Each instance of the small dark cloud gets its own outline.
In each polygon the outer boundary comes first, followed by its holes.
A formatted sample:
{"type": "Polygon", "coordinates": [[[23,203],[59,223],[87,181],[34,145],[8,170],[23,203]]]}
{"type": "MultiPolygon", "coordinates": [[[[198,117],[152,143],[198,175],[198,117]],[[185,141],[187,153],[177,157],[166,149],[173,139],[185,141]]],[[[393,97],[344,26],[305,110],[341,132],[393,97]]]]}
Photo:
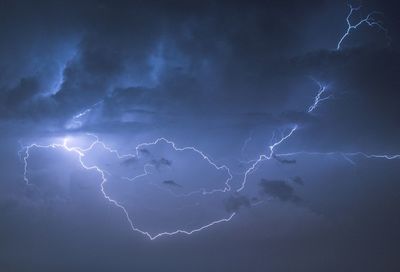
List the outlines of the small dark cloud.
{"type": "Polygon", "coordinates": [[[250,207],[251,204],[249,198],[244,196],[236,195],[232,195],[234,196],[230,196],[227,200],[224,201],[226,211],[229,212],[234,212],[238,211],[241,207],[250,207]]]}
{"type": "Polygon", "coordinates": [[[137,157],[134,157],[126,159],[120,163],[125,166],[128,166],[134,164],[138,161],[137,157]]]}
{"type": "Polygon", "coordinates": [[[171,186],[182,188],[182,185],[181,185],[177,183],[173,180],[166,180],[162,182],[162,183],[166,185],[171,186]]]}
{"type": "Polygon", "coordinates": [[[304,181],[301,177],[297,176],[293,177],[290,179],[295,183],[300,185],[304,185],[304,181]]]}
{"type": "Polygon", "coordinates": [[[155,168],[158,169],[163,166],[170,166],[172,165],[172,161],[169,160],[165,158],[160,158],[162,159],[153,159],[150,161],[152,165],[154,165],[155,168]]]}
{"type": "Polygon", "coordinates": [[[273,158],[279,162],[283,164],[295,164],[297,161],[294,159],[286,159],[276,155],[273,155],[273,158]]]}
{"type": "Polygon", "coordinates": [[[148,149],[142,148],[138,150],[141,154],[150,155],[151,153],[148,149]]]}
{"type": "Polygon", "coordinates": [[[295,194],[294,190],[286,181],[282,180],[272,180],[262,179],[260,183],[259,184],[262,189],[262,193],[278,199],[281,201],[286,202],[292,202],[297,204],[298,203],[303,202],[301,198],[295,194]]]}

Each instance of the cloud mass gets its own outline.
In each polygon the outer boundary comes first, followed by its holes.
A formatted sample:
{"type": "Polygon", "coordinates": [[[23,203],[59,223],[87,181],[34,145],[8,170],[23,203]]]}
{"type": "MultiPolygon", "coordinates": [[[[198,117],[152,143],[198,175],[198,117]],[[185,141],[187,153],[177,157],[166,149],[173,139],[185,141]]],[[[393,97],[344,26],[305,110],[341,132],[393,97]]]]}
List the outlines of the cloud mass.
{"type": "Polygon", "coordinates": [[[186,271],[188,266],[194,271],[377,271],[398,271],[399,211],[399,189],[400,137],[399,76],[400,71],[398,3],[390,0],[357,2],[313,0],[299,1],[110,1],[106,0],[72,1],[5,1],[0,2],[0,179],[0,271],[134,271],[186,271]]]}

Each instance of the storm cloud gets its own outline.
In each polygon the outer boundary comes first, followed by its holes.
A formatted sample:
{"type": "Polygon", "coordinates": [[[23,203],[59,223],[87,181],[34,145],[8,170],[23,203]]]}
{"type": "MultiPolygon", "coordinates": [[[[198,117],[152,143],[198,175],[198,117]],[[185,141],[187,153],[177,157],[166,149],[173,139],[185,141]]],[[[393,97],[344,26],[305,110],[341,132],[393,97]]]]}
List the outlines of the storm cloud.
{"type": "Polygon", "coordinates": [[[183,186],[177,183],[173,180],[166,180],[162,182],[164,184],[168,186],[179,187],[181,188],[183,186]]]}
{"type": "Polygon", "coordinates": [[[182,1],[115,1],[103,0],[73,1],[41,1],[5,0],[0,2],[0,253],[0,271],[186,271],[188,266],[194,271],[399,271],[399,177],[400,100],[399,3],[391,0],[341,1],[312,0],[298,1],[182,1]],[[381,26],[364,24],[351,30],[337,51],[338,41],[346,32],[349,3],[358,8],[350,17],[351,24],[374,11],[373,16],[381,26]],[[327,91],[311,112],[321,86],[327,91]],[[148,237],[158,233],[166,234],[153,241],[148,237]],[[283,139],[294,127],[293,136],[283,139]]]}
{"type": "Polygon", "coordinates": [[[245,207],[249,208],[251,204],[250,200],[248,197],[239,195],[232,195],[234,196],[230,196],[226,201],[225,199],[225,209],[229,212],[237,212],[240,208],[245,207]]]}
{"type": "Polygon", "coordinates": [[[286,181],[282,180],[272,180],[262,179],[259,184],[262,190],[262,193],[266,194],[271,197],[279,199],[280,201],[287,202],[291,202],[297,204],[302,202],[302,199],[298,196],[296,194],[294,188],[289,185],[286,181]]]}

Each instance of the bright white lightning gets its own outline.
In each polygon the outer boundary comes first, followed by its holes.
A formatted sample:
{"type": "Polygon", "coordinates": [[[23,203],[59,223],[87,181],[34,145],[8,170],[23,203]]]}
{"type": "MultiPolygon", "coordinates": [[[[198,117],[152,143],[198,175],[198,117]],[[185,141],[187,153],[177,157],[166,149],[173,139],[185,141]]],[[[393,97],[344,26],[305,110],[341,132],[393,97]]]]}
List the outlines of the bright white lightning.
{"type": "MultiPolygon", "coordinates": [[[[191,230],[178,229],[170,232],[163,232],[153,235],[136,227],[127,210],[123,205],[109,196],[105,191],[104,186],[107,181],[107,172],[96,165],[90,166],[84,163],[83,158],[87,152],[91,150],[95,145],[99,145],[120,159],[127,158],[139,157],[140,149],[145,146],[156,145],[161,142],[168,144],[176,151],[192,151],[199,155],[217,170],[221,170],[226,172],[228,176],[225,182],[225,187],[220,189],[215,189],[208,191],[203,189],[189,193],[183,196],[190,196],[197,193],[206,194],[211,194],[217,192],[225,193],[231,190],[230,182],[233,177],[229,168],[224,165],[218,165],[211,160],[206,154],[193,146],[185,147],[177,147],[175,143],[165,138],[159,138],[152,142],[139,144],[134,154],[126,154],[122,155],[116,150],[110,148],[96,136],[92,135],[95,139],[87,148],[73,147],[68,146],[68,139],[67,138],[61,143],[54,143],[47,145],[42,145],[34,143],[24,147],[23,155],[24,169],[24,173],[23,177],[27,185],[30,184],[28,177],[28,161],[30,157],[30,150],[34,148],[45,149],[53,149],[60,148],[77,155],[80,165],[87,170],[93,170],[99,173],[102,179],[100,186],[102,194],[110,203],[122,210],[132,230],[140,233],[152,240],[164,236],[170,236],[178,234],[184,234],[189,235],[206,229],[220,223],[230,221],[237,213],[231,213],[228,217],[215,220],[210,223],[191,230]]],[[[279,139],[268,146],[269,151],[268,154],[261,154],[258,158],[248,162],[250,165],[245,172],[241,185],[236,191],[239,192],[245,188],[247,181],[249,175],[255,171],[262,161],[269,160],[275,156],[314,155],[339,155],[351,163],[356,164],[349,157],[361,156],[370,159],[388,159],[386,160],[400,159],[400,155],[390,155],[368,154],[361,152],[354,152],[350,153],[342,152],[330,152],[326,153],[318,152],[306,152],[276,153],[276,149],[294,134],[294,132],[298,129],[298,125],[294,125],[286,134],[282,135],[279,139]]],[[[387,34],[387,30],[380,21],[376,20],[374,16],[382,13],[375,11],[370,13],[355,24],[350,22],[353,13],[359,10],[362,6],[356,7],[348,4],[350,10],[346,18],[347,25],[347,29],[339,41],[336,49],[340,50],[345,39],[360,26],[365,24],[371,27],[377,27],[387,34]]],[[[319,86],[319,90],[315,96],[313,103],[305,110],[309,113],[314,112],[320,103],[332,97],[331,95],[326,95],[327,87],[317,82],[319,86]]],[[[102,100],[72,117],[71,124],[66,128],[78,128],[82,126],[82,118],[87,115],[98,105],[104,101],[102,100]]],[[[151,164],[144,165],[144,172],[134,177],[122,177],[128,180],[132,181],[150,174],[149,167],[155,167],[151,164]]],[[[252,137],[249,137],[242,148],[242,153],[250,141],[252,137]]]]}
{"type": "Polygon", "coordinates": [[[319,86],[319,90],[314,98],[314,103],[311,105],[309,107],[307,111],[309,113],[313,112],[317,107],[320,103],[333,97],[334,96],[330,95],[324,96],[324,95],[327,90],[327,86],[320,83],[321,82],[315,81],[319,86]]]}
{"type": "Polygon", "coordinates": [[[80,112],[73,116],[69,123],[66,126],[67,129],[76,129],[82,127],[83,123],[81,120],[81,119],[89,114],[94,108],[98,106],[104,102],[104,100],[101,100],[96,103],[80,112]]]}
{"type": "MultiPolygon", "coordinates": [[[[223,170],[227,172],[229,176],[225,183],[225,188],[221,189],[215,189],[211,191],[200,191],[204,194],[210,194],[216,192],[226,192],[230,190],[229,181],[233,178],[228,167],[224,165],[220,166],[216,165],[210,158],[201,151],[196,148],[191,146],[187,147],[177,147],[175,143],[165,138],[160,138],[153,142],[140,144],[136,146],[136,154],[131,154],[121,155],[118,151],[110,148],[95,135],[91,135],[95,140],[86,148],[68,146],[68,138],[64,138],[63,143],[54,143],[47,145],[42,145],[34,143],[24,147],[24,154],[23,158],[24,166],[24,173],[23,177],[28,186],[30,183],[28,177],[28,160],[30,157],[30,152],[32,148],[45,149],[53,149],[60,148],[78,155],[79,164],[86,170],[94,170],[98,172],[102,179],[100,186],[103,197],[115,206],[122,210],[132,230],[140,233],[152,240],[164,236],[169,236],[179,234],[185,234],[189,235],[203,230],[219,223],[230,221],[236,213],[235,212],[231,213],[229,217],[215,220],[207,224],[191,230],[178,229],[171,232],[163,232],[153,235],[146,231],[140,229],[135,226],[126,208],[120,203],[109,196],[105,190],[104,186],[107,181],[106,176],[107,172],[96,165],[89,166],[83,161],[83,157],[97,145],[101,145],[105,149],[111,153],[115,154],[120,159],[125,158],[138,157],[141,148],[145,146],[155,145],[161,142],[164,142],[172,146],[175,151],[192,151],[198,154],[217,170],[223,170]]],[[[136,177],[147,175],[149,173],[146,167],[151,166],[147,163],[144,167],[144,173],[136,177]]],[[[21,155],[22,151],[19,152],[21,155]]]]}
{"type": "MultiPolygon", "coordinates": [[[[224,171],[227,173],[227,177],[224,188],[219,189],[215,189],[208,191],[205,189],[203,189],[185,194],[187,196],[194,195],[192,194],[200,193],[204,195],[220,192],[224,193],[230,191],[231,187],[229,183],[232,180],[233,176],[229,167],[225,165],[218,165],[214,162],[202,151],[192,146],[184,147],[177,147],[176,143],[163,137],[159,138],[152,142],[149,142],[138,144],[135,149],[135,153],[130,153],[121,155],[118,151],[107,146],[104,142],[100,141],[96,135],[90,134],[89,135],[95,138],[95,144],[99,144],[106,150],[116,155],[119,159],[132,158],[140,158],[140,150],[144,147],[153,146],[163,142],[169,145],[176,151],[180,152],[187,151],[191,151],[197,154],[204,160],[209,164],[219,171],[224,171]]],[[[133,177],[122,177],[122,178],[130,181],[134,181],[139,178],[149,175],[150,173],[147,169],[150,167],[154,167],[154,164],[148,163],[144,165],[144,172],[140,174],[133,177]]]]}
{"type": "Polygon", "coordinates": [[[344,155],[349,156],[362,156],[369,159],[375,159],[373,158],[380,159],[385,159],[389,160],[398,159],[400,158],[400,154],[391,155],[373,154],[367,154],[363,152],[355,152],[351,153],[343,153],[344,155]]]}
{"type": "Polygon", "coordinates": [[[300,155],[321,156],[341,156],[345,159],[350,163],[354,165],[355,165],[355,162],[349,157],[363,157],[367,159],[384,159],[389,160],[400,159],[400,154],[391,154],[393,155],[386,154],[369,154],[362,152],[342,152],[338,151],[330,152],[315,152],[301,151],[297,151],[299,152],[280,153],[275,155],[280,156],[293,156],[300,155]]]}
{"type": "MultiPolygon", "coordinates": [[[[250,167],[245,171],[243,179],[240,187],[235,191],[239,192],[242,191],[245,187],[249,175],[256,170],[258,165],[265,160],[269,160],[273,158],[275,149],[286,140],[292,136],[294,132],[298,129],[298,125],[296,123],[291,129],[288,134],[282,135],[280,139],[269,146],[269,154],[263,154],[259,155],[258,159],[250,161],[251,163],[250,167]]],[[[314,81],[319,85],[319,89],[316,95],[315,95],[313,104],[309,106],[307,112],[312,113],[318,106],[322,102],[332,97],[331,95],[323,97],[323,94],[327,91],[327,86],[315,80],[314,81]]]]}
{"type": "MultiPolygon", "coordinates": [[[[79,162],[82,167],[87,170],[94,170],[99,173],[102,179],[100,186],[103,197],[115,206],[122,210],[132,230],[140,233],[152,240],[164,236],[170,236],[178,234],[184,234],[189,235],[203,230],[220,223],[230,221],[237,213],[231,213],[228,217],[215,220],[210,223],[191,230],[178,229],[170,232],[161,232],[156,234],[152,234],[136,227],[127,210],[122,204],[109,196],[105,190],[104,186],[107,181],[107,172],[96,165],[90,166],[84,163],[83,158],[87,152],[91,150],[97,145],[99,145],[109,152],[113,154],[119,159],[134,158],[140,157],[140,151],[145,147],[156,145],[160,143],[165,143],[171,146],[174,150],[179,152],[188,151],[194,152],[207,162],[217,170],[225,171],[228,176],[225,182],[225,187],[220,189],[215,189],[208,191],[203,189],[185,194],[174,196],[190,196],[197,193],[206,194],[210,194],[218,192],[224,193],[230,191],[231,187],[229,183],[233,177],[229,168],[225,165],[218,165],[211,160],[204,152],[192,146],[184,147],[178,147],[175,142],[162,137],[152,142],[148,142],[137,145],[133,154],[121,154],[116,150],[109,147],[95,135],[88,134],[95,139],[87,148],[75,147],[68,146],[68,138],[65,138],[62,143],[54,143],[47,145],[42,145],[34,143],[23,148],[25,151],[23,156],[24,168],[24,180],[29,185],[28,172],[28,161],[30,157],[30,149],[35,148],[51,149],[61,148],[69,152],[75,153],[78,157],[79,162]]],[[[282,134],[280,138],[268,146],[269,152],[266,154],[259,155],[258,159],[250,161],[251,165],[245,172],[241,185],[235,192],[240,192],[245,188],[247,181],[249,175],[254,172],[261,163],[266,160],[270,160],[274,155],[283,156],[290,156],[300,154],[310,154],[331,155],[338,154],[350,162],[355,163],[348,157],[355,156],[362,156],[370,159],[374,158],[395,159],[400,158],[400,155],[378,155],[374,154],[370,155],[362,152],[345,153],[339,152],[324,153],[312,152],[297,152],[276,154],[276,148],[290,138],[298,128],[298,125],[294,125],[286,134],[282,134]]],[[[320,87],[314,99],[313,103],[307,110],[308,113],[313,112],[321,102],[329,98],[330,96],[321,97],[326,90],[326,86],[318,83],[320,87]]],[[[145,164],[143,173],[133,177],[126,177],[124,178],[133,181],[140,177],[150,174],[148,168],[155,166],[151,164],[145,164]]]]}
{"type": "Polygon", "coordinates": [[[388,29],[384,28],[382,23],[375,18],[374,15],[382,14],[382,12],[374,11],[370,13],[365,17],[359,20],[357,23],[353,24],[351,22],[351,17],[353,14],[353,12],[360,10],[362,6],[354,7],[349,3],[348,4],[350,10],[346,18],[347,25],[347,29],[346,31],[340,39],[337,45],[337,46],[336,50],[340,50],[341,46],[345,39],[349,36],[351,32],[356,30],[356,29],[362,25],[366,24],[370,27],[377,27],[384,32],[385,32],[387,38],[390,40],[388,36],[388,29]]]}
{"type": "Polygon", "coordinates": [[[247,182],[248,175],[250,175],[256,168],[260,163],[266,160],[270,160],[273,157],[275,148],[278,146],[290,137],[295,132],[298,127],[296,124],[289,132],[289,133],[284,136],[281,138],[276,142],[269,146],[269,154],[263,154],[259,155],[258,159],[254,161],[251,165],[245,172],[243,180],[240,187],[235,191],[239,192],[244,189],[247,182]]]}
{"type": "MultiPolygon", "coordinates": [[[[202,159],[206,161],[217,170],[222,170],[226,172],[228,176],[225,182],[225,187],[221,189],[214,189],[210,191],[203,189],[197,192],[204,194],[211,194],[217,192],[225,192],[230,191],[231,187],[229,183],[232,179],[233,177],[229,168],[225,165],[220,165],[220,166],[213,162],[205,153],[198,149],[192,146],[184,147],[176,147],[178,146],[174,142],[162,137],[163,138],[159,138],[152,142],[139,144],[136,148],[136,152],[138,155],[138,151],[144,147],[160,144],[158,143],[163,142],[168,144],[176,151],[182,152],[183,151],[191,151],[196,153],[202,157],[202,159]]],[[[192,194],[196,192],[192,192],[191,194],[192,194]]]]}

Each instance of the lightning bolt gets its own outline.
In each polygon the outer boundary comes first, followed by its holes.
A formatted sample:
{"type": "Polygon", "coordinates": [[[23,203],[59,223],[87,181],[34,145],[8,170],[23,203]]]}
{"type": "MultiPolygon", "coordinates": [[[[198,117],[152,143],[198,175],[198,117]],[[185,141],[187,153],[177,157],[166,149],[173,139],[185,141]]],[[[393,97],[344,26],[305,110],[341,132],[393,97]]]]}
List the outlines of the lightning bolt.
{"type": "MultiPolygon", "coordinates": [[[[256,159],[252,160],[246,163],[251,163],[249,168],[245,171],[243,179],[240,187],[235,191],[240,192],[245,188],[248,178],[248,176],[256,170],[260,163],[264,161],[269,160],[275,156],[283,156],[306,155],[323,155],[327,156],[340,155],[351,164],[355,165],[355,162],[349,157],[354,157],[359,156],[363,157],[367,159],[388,159],[386,160],[400,159],[400,155],[396,154],[392,155],[384,154],[369,154],[362,152],[309,152],[305,151],[275,154],[275,149],[281,144],[293,135],[296,130],[298,129],[298,125],[294,125],[289,131],[286,135],[282,135],[279,139],[269,146],[269,154],[262,154],[256,159]]],[[[317,80],[313,79],[313,80],[320,87],[315,96],[313,103],[308,107],[307,112],[310,114],[314,112],[317,108],[321,102],[325,101],[333,97],[333,95],[326,95],[326,93],[328,86],[323,84],[317,80]]],[[[275,132],[273,135],[273,140],[275,137],[275,132]]]]}
{"type": "MultiPolygon", "coordinates": [[[[151,240],[164,236],[170,236],[178,234],[184,234],[189,235],[208,228],[220,223],[230,221],[236,214],[235,212],[231,213],[229,217],[218,219],[194,229],[190,230],[178,229],[171,232],[163,232],[153,235],[146,231],[142,230],[135,226],[126,208],[121,203],[110,197],[105,190],[104,185],[106,185],[108,172],[95,165],[87,165],[83,159],[87,152],[91,151],[96,145],[100,145],[106,150],[115,155],[118,159],[139,157],[139,153],[142,148],[147,146],[156,145],[162,142],[169,144],[174,150],[179,152],[188,151],[192,151],[199,155],[212,166],[217,170],[222,170],[227,172],[228,176],[223,189],[214,189],[210,191],[203,189],[203,190],[190,193],[190,195],[195,193],[210,194],[217,192],[228,192],[231,188],[228,182],[233,178],[229,168],[224,165],[220,166],[215,163],[202,151],[192,146],[186,147],[178,147],[174,142],[164,138],[159,138],[153,142],[146,143],[142,143],[136,146],[134,154],[121,154],[116,150],[109,147],[95,135],[89,134],[91,136],[95,138],[87,148],[75,147],[70,147],[68,144],[68,138],[64,138],[62,143],[52,143],[47,145],[43,145],[35,143],[26,146],[17,153],[23,154],[24,169],[23,178],[27,185],[31,185],[31,184],[28,178],[28,161],[30,157],[30,152],[32,148],[41,149],[55,149],[60,148],[70,152],[74,153],[78,156],[78,160],[82,168],[86,170],[93,170],[99,173],[101,177],[100,189],[104,198],[116,207],[122,210],[132,230],[140,233],[146,236],[151,240]]],[[[142,177],[149,174],[148,167],[153,165],[147,163],[144,167],[144,173],[132,178],[126,178],[132,181],[139,177],[142,177]]]]}
{"type": "Polygon", "coordinates": [[[240,187],[236,190],[238,192],[242,191],[245,187],[247,180],[248,176],[253,172],[260,163],[266,160],[269,160],[273,157],[275,148],[277,147],[286,140],[290,137],[291,137],[293,133],[297,130],[298,126],[294,125],[287,134],[280,138],[280,139],[269,146],[269,154],[263,154],[259,155],[258,159],[254,160],[254,161],[251,165],[245,172],[243,180],[240,187]]]}
{"type": "Polygon", "coordinates": [[[100,105],[105,101],[103,100],[101,100],[99,101],[87,108],[82,111],[79,112],[75,115],[74,115],[70,121],[66,126],[67,129],[76,129],[82,127],[83,123],[81,120],[81,119],[87,115],[95,108],[100,105]]]}
{"type": "MultiPolygon", "coordinates": [[[[229,168],[225,165],[223,165],[219,166],[215,163],[202,151],[192,146],[186,147],[177,147],[176,143],[172,141],[165,138],[159,138],[154,141],[149,143],[142,143],[140,144],[136,147],[137,153],[141,148],[149,146],[156,145],[161,142],[167,143],[168,144],[176,151],[181,152],[186,151],[190,151],[194,152],[199,155],[202,159],[206,161],[217,170],[225,170],[228,175],[228,177],[225,182],[225,187],[221,189],[214,189],[210,191],[203,189],[197,192],[200,192],[205,195],[207,194],[211,194],[216,192],[220,192],[224,193],[225,192],[230,191],[231,187],[229,183],[232,179],[233,177],[229,168]]],[[[196,192],[192,192],[191,194],[195,193],[196,192]]]]}
{"type": "MultiPolygon", "coordinates": [[[[35,143],[28,145],[23,148],[24,152],[19,151],[19,154],[23,154],[24,170],[23,177],[27,185],[31,185],[28,178],[28,164],[31,149],[35,148],[40,149],[53,149],[60,148],[77,155],[79,163],[85,170],[96,171],[101,177],[100,189],[103,196],[106,200],[122,211],[132,231],[140,233],[151,240],[164,236],[171,236],[179,234],[184,234],[189,235],[211,227],[217,224],[230,221],[236,214],[236,212],[231,213],[228,217],[217,219],[209,223],[190,230],[180,229],[169,232],[162,232],[154,234],[139,228],[135,225],[125,206],[120,203],[107,194],[105,187],[109,173],[96,165],[88,165],[84,162],[84,158],[87,152],[91,151],[97,144],[120,159],[133,158],[139,158],[141,150],[146,147],[164,143],[172,147],[174,151],[181,152],[188,151],[193,152],[203,159],[217,171],[226,171],[227,177],[224,188],[208,190],[202,189],[181,195],[175,194],[175,196],[190,196],[198,193],[203,195],[212,194],[217,192],[224,193],[229,192],[231,188],[230,182],[233,176],[228,166],[224,165],[218,165],[205,153],[194,146],[180,147],[174,142],[163,137],[159,138],[152,142],[146,142],[136,145],[134,153],[122,154],[117,150],[109,147],[95,135],[87,134],[95,139],[86,148],[78,147],[72,147],[68,145],[68,138],[64,138],[62,143],[53,143],[46,145],[42,145],[35,143]]],[[[369,159],[375,158],[394,159],[400,158],[400,155],[384,155],[368,154],[361,152],[346,153],[340,152],[321,153],[321,152],[303,152],[282,153],[276,154],[276,149],[293,135],[299,127],[296,123],[276,140],[275,132],[271,143],[268,147],[269,152],[266,154],[261,154],[257,159],[250,161],[251,165],[246,170],[240,187],[235,192],[240,192],[245,188],[249,175],[255,171],[263,161],[269,160],[275,156],[291,156],[303,154],[314,155],[333,155],[338,154],[353,163],[349,158],[355,156],[362,156],[369,159]]],[[[332,97],[331,95],[325,96],[327,86],[321,83],[316,81],[319,87],[312,104],[305,110],[309,113],[313,113],[316,110],[320,103],[332,97]]],[[[132,181],[150,174],[149,168],[155,166],[152,164],[144,164],[143,173],[133,177],[122,177],[125,179],[132,181]]]]}
{"type": "Polygon", "coordinates": [[[369,154],[362,152],[342,152],[338,151],[326,152],[317,152],[301,151],[297,151],[299,152],[294,152],[275,154],[278,156],[294,156],[299,155],[320,156],[340,156],[347,160],[351,164],[355,165],[355,162],[349,157],[362,157],[368,159],[384,159],[389,160],[400,159],[400,154],[369,154]]]}
{"type": "Polygon", "coordinates": [[[349,11],[349,12],[346,18],[347,25],[347,29],[338,42],[336,50],[340,50],[343,42],[350,34],[362,25],[367,25],[370,27],[377,27],[382,31],[385,33],[386,37],[390,43],[390,38],[388,35],[388,31],[379,20],[378,20],[373,16],[384,14],[381,12],[377,11],[373,11],[363,18],[362,18],[357,22],[354,24],[351,23],[351,18],[354,12],[356,12],[360,10],[362,6],[355,7],[354,8],[352,4],[348,3],[349,11]]]}
{"type": "MultiPolygon", "coordinates": [[[[228,166],[215,163],[208,155],[199,149],[193,146],[179,147],[175,142],[163,137],[159,138],[152,142],[147,142],[137,145],[134,153],[122,154],[119,151],[108,146],[95,135],[89,134],[94,139],[86,148],[78,147],[72,147],[68,145],[68,138],[64,138],[62,143],[52,143],[47,145],[43,145],[35,143],[25,146],[18,152],[22,158],[24,166],[23,178],[27,185],[31,185],[28,176],[29,161],[32,149],[61,149],[76,154],[82,168],[89,171],[96,171],[101,177],[100,189],[103,196],[107,201],[122,211],[129,225],[132,230],[141,234],[152,240],[165,236],[173,236],[179,234],[184,234],[189,235],[204,230],[221,223],[231,221],[236,214],[235,212],[231,213],[228,217],[217,219],[209,223],[190,230],[183,229],[179,229],[169,232],[162,232],[154,234],[139,228],[135,225],[125,206],[110,196],[105,189],[107,178],[110,174],[99,166],[95,165],[89,165],[84,162],[84,158],[86,154],[98,145],[117,157],[118,159],[135,158],[140,158],[140,152],[144,147],[153,146],[162,143],[168,144],[175,152],[192,152],[204,160],[211,166],[218,171],[224,171],[227,175],[224,187],[210,190],[203,188],[199,190],[180,195],[176,194],[174,196],[190,196],[196,194],[206,195],[216,193],[225,193],[231,191],[231,187],[230,183],[233,178],[232,173],[228,166]]],[[[243,178],[239,188],[236,189],[236,193],[242,191],[246,186],[249,176],[256,171],[262,162],[270,160],[276,156],[319,155],[340,156],[355,165],[355,162],[349,158],[359,157],[363,157],[367,159],[385,159],[389,160],[400,159],[400,155],[376,154],[369,154],[362,152],[309,152],[305,151],[286,153],[276,153],[277,148],[291,138],[299,128],[299,125],[294,124],[282,132],[280,137],[276,137],[274,132],[271,143],[268,147],[267,152],[248,162],[248,167],[245,172],[241,174],[243,178]]],[[[350,9],[346,18],[347,26],[347,30],[340,39],[336,49],[340,50],[344,41],[348,38],[352,31],[365,24],[371,27],[376,27],[385,32],[387,37],[388,31],[374,16],[382,13],[373,11],[353,25],[350,21],[353,13],[358,11],[362,6],[354,7],[348,3],[350,9]]],[[[318,84],[319,88],[314,97],[313,103],[304,110],[309,114],[313,114],[321,103],[333,97],[331,94],[327,94],[328,86],[314,80],[318,84]]],[[[78,128],[82,126],[82,118],[87,115],[97,106],[104,101],[102,100],[73,116],[70,123],[66,128],[78,128]]],[[[143,173],[132,177],[121,177],[130,181],[134,181],[151,173],[149,169],[156,166],[150,163],[146,163],[143,168],[143,173]]],[[[251,135],[246,139],[241,151],[243,152],[251,140],[251,135]]]]}
{"type": "Polygon", "coordinates": [[[319,86],[319,90],[314,98],[314,103],[311,105],[309,107],[307,111],[308,113],[312,113],[317,107],[320,103],[333,97],[334,96],[330,95],[324,96],[325,92],[326,93],[328,86],[320,83],[320,82],[313,79],[318,85],[319,86]]]}
{"type": "MultiPolygon", "coordinates": [[[[284,142],[291,137],[298,128],[296,123],[289,131],[286,135],[282,135],[278,140],[274,142],[268,147],[270,153],[264,154],[259,155],[258,159],[252,160],[249,168],[245,171],[243,179],[240,187],[235,191],[240,192],[245,188],[247,181],[249,175],[256,170],[259,164],[266,160],[270,160],[274,155],[275,149],[284,142]]],[[[318,106],[322,102],[331,98],[333,95],[323,96],[327,89],[327,86],[318,81],[314,79],[312,80],[318,84],[319,88],[316,95],[315,95],[313,104],[310,105],[307,110],[308,113],[312,113],[318,106]]],[[[275,134],[274,132],[273,138],[275,138],[275,134]]]]}
{"type": "MultiPolygon", "coordinates": [[[[210,165],[219,171],[225,171],[228,177],[225,181],[225,187],[221,189],[214,189],[210,191],[203,189],[196,191],[191,192],[183,195],[189,196],[198,193],[200,193],[204,195],[211,194],[218,192],[227,192],[231,190],[230,181],[232,180],[233,176],[229,167],[225,165],[218,165],[207,155],[202,151],[198,149],[193,146],[183,147],[178,147],[175,142],[167,139],[163,137],[159,138],[152,142],[147,142],[139,144],[135,147],[135,153],[130,153],[121,155],[118,151],[107,146],[104,142],[100,141],[96,135],[92,134],[87,134],[95,138],[95,144],[99,144],[106,150],[116,155],[118,159],[135,158],[140,158],[140,152],[144,147],[153,146],[163,142],[171,146],[174,150],[178,152],[191,151],[198,155],[210,165]]],[[[154,165],[150,163],[144,164],[144,172],[136,176],[132,177],[121,177],[126,180],[133,181],[139,178],[149,175],[150,173],[147,169],[150,167],[154,167],[154,165]]]]}

